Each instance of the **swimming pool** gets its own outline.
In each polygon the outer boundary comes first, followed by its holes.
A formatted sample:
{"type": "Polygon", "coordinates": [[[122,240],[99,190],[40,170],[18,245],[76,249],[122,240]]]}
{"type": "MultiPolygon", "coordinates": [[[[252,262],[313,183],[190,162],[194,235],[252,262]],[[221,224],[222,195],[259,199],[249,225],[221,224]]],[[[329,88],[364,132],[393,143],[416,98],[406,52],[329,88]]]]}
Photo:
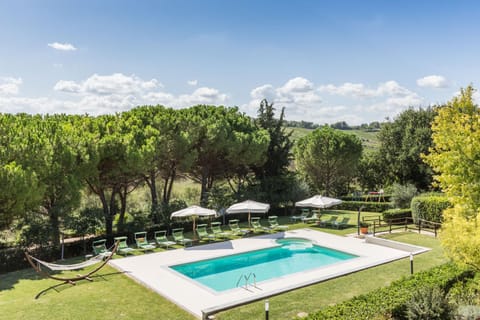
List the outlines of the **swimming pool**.
{"type": "Polygon", "coordinates": [[[277,278],[295,273],[323,267],[357,257],[356,255],[316,245],[309,240],[301,238],[285,238],[276,240],[277,246],[269,248],[211,259],[170,266],[170,268],[218,292],[252,284],[271,279],[277,278]]]}

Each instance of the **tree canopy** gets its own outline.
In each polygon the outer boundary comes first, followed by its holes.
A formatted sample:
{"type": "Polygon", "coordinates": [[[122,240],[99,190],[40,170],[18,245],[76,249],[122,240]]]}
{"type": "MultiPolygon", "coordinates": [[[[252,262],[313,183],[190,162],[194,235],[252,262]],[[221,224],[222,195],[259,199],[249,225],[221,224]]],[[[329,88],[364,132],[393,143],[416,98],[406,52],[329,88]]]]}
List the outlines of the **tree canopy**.
{"type": "Polygon", "coordinates": [[[317,129],[308,135],[300,139],[294,149],[296,164],[300,172],[309,184],[317,191],[325,195],[335,195],[339,194],[347,189],[347,185],[355,174],[363,149],[362,144],[358,137],[330,127],[326,126],[317,129]]]}
{"type": "Polygon", "coordinates": [[[473,100],[473,95],[475,91],[471,85],[461,91],[460,95],[454,98],[444,106],[438,108],[438,114],[435,118],[432,126],[433,134],[433,145],[430,149],[430,154],[424,156],[427,163],[431,165],[436,173],[435,178],[437,184],[447,195],[454,208],[444,210],[441,240],[447,254],[460,263],[465,263],[476,268],[480,269],[480,215],[480,110],[473,100]]]}
{"type": "Polygon", "coordinates": [[[398,183],[405,185],[409,183],[413,184],[419,189],[425,190],[431,188],[432,177],[433,173],[430,167],[421,159],[421,154],[427,154],[432,143],[432,136],[431,124],[435,115],[435,109],[431,108],[415,110],[411,108],[404,111],[392,122],[388,122],[383,124],[379,132],[380,147],[378,152],[375,156],[380,163],[377,167],[381,167],[386,179],[386,184],[398,183]]]}

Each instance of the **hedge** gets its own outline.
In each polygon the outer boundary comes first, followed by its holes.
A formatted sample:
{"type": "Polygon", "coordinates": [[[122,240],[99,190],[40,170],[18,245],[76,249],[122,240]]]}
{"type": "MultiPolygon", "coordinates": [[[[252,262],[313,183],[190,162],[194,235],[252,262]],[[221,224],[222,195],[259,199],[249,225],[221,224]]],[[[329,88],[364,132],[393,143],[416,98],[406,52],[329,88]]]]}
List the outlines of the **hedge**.
{"type": "MultiPolygon", "coordinates": [[[[0,250],[0,274],[27,268],[30,267],[25,257],[25,249],[21,247],[13,247],[0,250]]],[[[30,254],[42,260],[52,261],[54,256],[57,260],[60,255],[58,248],[50,247],[43,247],[32,250],[28,250],[30,254]]]]}
{"type": "Polygon", "coordinates": [[[475,273],[470,270],[460,268],[453,264],[448,263],[414,275],[410,277],[406,277],[394,282],[388,286],[353,298],[336,305],[326,307],[311,315],[304,319],[312,320],[329,319],[342,320],[340,319],[353,320],[376,319],[386,315],[390,315],[395,319],[406,319],[405,313],[406,307],[406,303],[411,299],[412,295],[419,287],[432,286],[437,286],[448,292],[453,285],[459,282],[463,282],[474,277],[475,273]]]}
{"type": "Polygon", "coordinates": [[[388,209],[390,210],[386,210],[382,213],[382,217],[384,221],[388,223],[390,222],[403,224],[405,218],[410,218],[412,217],[412,213],[411,209],[388,209]],[[399,220],[402,219],[404,220],[399,220]]]}
{"type": "MultiPolygon", "coordinates": [[[[341,200],[346,201],[360,201],[367,202],[367,199],[369,200],[368,202],[373,201],[378,201],[378,196],[376,195],[369,195],[371,196],[365,195],[356,196],[354,195],[348,195],[340,197],[341,200]]],[[[384,194],[383,196],[383,200],[386,202],[391,202],[391,197],[393,197],[389,194],[384,194]]]]}
{"type": "Polygon", "coordinates": [[[412,199],[411,205],[412,217],[415,223],[420,219],[441,223],[443,215],[443,210],[451,206],[450,201],[449,203],[448,198],[442,195],[420,195],[412,199]]]}
{"type": "Polygon", "coordinates": [[[344,201],[340,204],[335,206],[335,209],[342,210],[356,211],[361,207],[363,207],[362,211],[367,212],[382,212],[386,210],[391,208],[391,203],[389,202],[376,202],[370,201],[366,202],[360,201],[344,201]]]}
{"type": "MultiPolygon", "coordinates": [[[[30,267],[25,257],[24,253],[27,249],[23,247],[17,246],[3,249],[0,249],[0,274],[23,269],[30,267]]],[[[64,248],[64,258],[68,258],[82,256],[84,253],[84,245],[87,254],[92,252],[92,242],[96,238],[91,238],[89,239],[85,239],[85,243],[81,240],[65,243],[64,248]]],[[[58,260],[61,256],[61,251],[59,246],[40,246],[42,247],[30,248],[28,250],[29,254],[41,260],[48,261],[53,261],[58,260]]]]}

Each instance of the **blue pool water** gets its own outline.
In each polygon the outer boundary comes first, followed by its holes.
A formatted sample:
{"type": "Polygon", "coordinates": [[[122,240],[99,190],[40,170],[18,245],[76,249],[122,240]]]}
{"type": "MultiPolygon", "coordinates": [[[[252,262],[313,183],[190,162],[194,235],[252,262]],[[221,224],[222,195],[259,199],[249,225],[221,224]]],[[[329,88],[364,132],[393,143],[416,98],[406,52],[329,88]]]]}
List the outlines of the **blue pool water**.
{"type": "MultiPolygon", "coordinates": [[[[245,284],[245,280],[237,281],[244,275],[255,274],[257,283],[261,281],[267,280],[295,273],[325,266],[357,257],[354,255],[320,246],[314,245],[308,240],[296,238],[277,239],[279,246],[270,248],[212,259],[199,261],[180,265],[169,266],[174,270],[216,291],[223,291],[241,286],[245,284]]],[[[252,278],[250,283],[253,283],[252,278]]]]}

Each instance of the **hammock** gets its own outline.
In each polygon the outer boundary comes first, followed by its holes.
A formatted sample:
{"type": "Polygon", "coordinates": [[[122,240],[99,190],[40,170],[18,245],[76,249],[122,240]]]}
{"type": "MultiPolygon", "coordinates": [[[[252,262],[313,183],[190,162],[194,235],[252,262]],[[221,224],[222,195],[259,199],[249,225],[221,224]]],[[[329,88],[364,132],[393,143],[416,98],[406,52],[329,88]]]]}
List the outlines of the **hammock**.
{"type": "Polygon", "coordinates": [[[42,275],[50,278],[56,280],[61,281],[75,285],[75,281],[84,280],[94,281],[89,277],[99,270],[111,259],[113,255],[116,251],[119,243],[117,242],[114,246],[111,253],[105,254],[100,254],[80,263],[67,265],[56,264],[43,261],[39,259],[32,256],[26,252],[25,253],[27,260],[36,272],[42,275]],[[42,270],[41,265],[46,267],[53,271],[66,271],[77,270],[82,269],[96,264],[102,262],[98,267],[91,271],[86,274],[80,274],[74,277],[65,278],[56,276],[42,270]]]}
{"type": "Polygon", "coordinates": [[[91,258],[90,259],[80,263],[67,265],[57,264],[46,262],[32,256],[30,256],[32,260],[36,261],[37,263],[46,267],[53,271],[64,271],[77,270],[82,269],[89,266],[94,265],[102,261],[103,261],[104,255],[98,255],[91,258]]]}

